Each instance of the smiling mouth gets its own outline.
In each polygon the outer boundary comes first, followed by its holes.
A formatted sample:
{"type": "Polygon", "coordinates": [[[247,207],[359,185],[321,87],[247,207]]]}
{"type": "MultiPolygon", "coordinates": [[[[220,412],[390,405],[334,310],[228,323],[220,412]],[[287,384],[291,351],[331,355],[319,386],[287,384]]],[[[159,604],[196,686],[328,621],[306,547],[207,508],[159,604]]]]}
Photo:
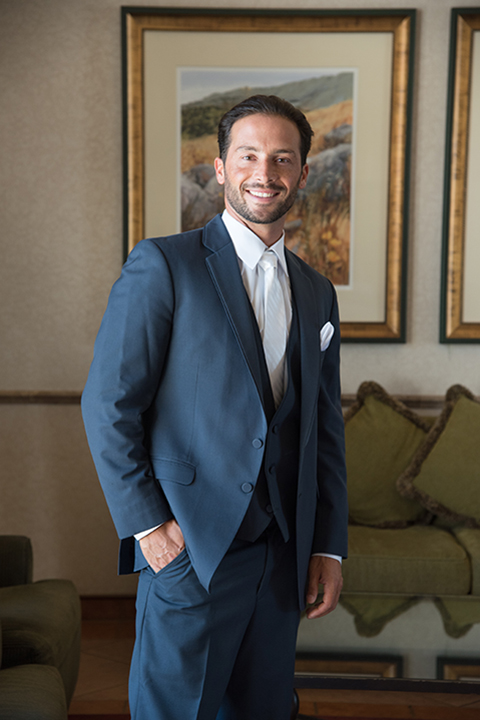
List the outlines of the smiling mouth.
{"type": "Polygon", "coordinates": [[[259,198],[272,198],[279,194],[279,190],[268,190],[270,191],[263,190],[263,191],[250,188],[245,188],[246,192],[247,192],[253,196],[259,198]]]}

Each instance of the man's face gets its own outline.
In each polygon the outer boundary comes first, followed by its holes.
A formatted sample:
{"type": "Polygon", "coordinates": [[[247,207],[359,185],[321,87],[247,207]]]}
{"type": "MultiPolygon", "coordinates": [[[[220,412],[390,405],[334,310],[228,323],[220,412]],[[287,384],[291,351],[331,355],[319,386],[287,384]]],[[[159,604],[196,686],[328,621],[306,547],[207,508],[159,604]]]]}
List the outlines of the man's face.
{"type": "Polygon", "coordinates": [[[300,148],[300,134],[295,124],[286,118],[261,114],[254,114],[238,120],[231,128],[231,142],[224,162],[218,157],[214,163],[218,182],[225,185],[225,204],[231,214],[248,223],[261,224],[272,224],[281,220],[293,205],[299,188],[305,188],[309,166],[302,166],[300,148]]]}

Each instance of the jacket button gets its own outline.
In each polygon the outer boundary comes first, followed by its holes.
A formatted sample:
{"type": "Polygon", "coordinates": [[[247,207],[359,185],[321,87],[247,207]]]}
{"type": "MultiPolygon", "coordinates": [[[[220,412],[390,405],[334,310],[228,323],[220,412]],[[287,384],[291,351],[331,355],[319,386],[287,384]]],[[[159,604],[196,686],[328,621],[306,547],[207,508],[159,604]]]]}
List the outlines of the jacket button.
{"type": "Polygon", "coordinates": [[[266,509],[265,507],[267,513],[272,514],[273,512],[273,508],[270,504],[266,506],[266,509]]]}
{"type": "Polygon", "coordinates": [[[257,438],[252,441],[253,448],[259,449],[263,447],[263,441],[259,438],[257,438]]]}
{"type": "Polygon", "coordinates": [[[252,492],[253,488],[253,485],[250,483],[243,483],[241,487],[241,488],[244,493],[248,493],[252,492]]]}
{"type": "Polygon", "coordinates": [[[274,434],[278,434],[279,429],[278,425],[274,425],[272,428],[273,435],[274,434]]]}
{"type": "Polygon", "coordinates": [[[273,475],[275,472],[275,465],[271,465],[269,468],[269,473],[273,475]]]}

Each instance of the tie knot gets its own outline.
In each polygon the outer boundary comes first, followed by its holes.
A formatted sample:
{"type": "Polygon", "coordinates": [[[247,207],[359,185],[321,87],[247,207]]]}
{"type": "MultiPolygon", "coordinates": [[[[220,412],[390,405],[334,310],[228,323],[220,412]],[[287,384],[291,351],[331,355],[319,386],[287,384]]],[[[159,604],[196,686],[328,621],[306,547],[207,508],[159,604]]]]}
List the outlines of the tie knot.
{"type": "Polygon", "coordinates": [[[259,261],[259,264],[264,271],[277,268],[277,255],[271,250],[266,250],[261,257],[259,261]]]}

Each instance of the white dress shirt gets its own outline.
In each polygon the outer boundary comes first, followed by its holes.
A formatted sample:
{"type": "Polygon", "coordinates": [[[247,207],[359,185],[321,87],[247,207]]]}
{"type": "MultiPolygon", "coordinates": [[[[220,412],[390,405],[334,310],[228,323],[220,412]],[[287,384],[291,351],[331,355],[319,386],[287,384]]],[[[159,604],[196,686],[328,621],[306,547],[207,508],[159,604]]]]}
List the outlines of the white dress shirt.
{"type": "MultiPolygon", "coordinates": [[[[263,341],[265,309],[264,286],[264,273],[258,265],[260,258],[267,249],[273,250],[278,258],[277,272],[278,279],[281,285],[285,303],[285,312],[287,324],[286,332],[288,337],[291,325],[292,317],[291,288],[285,255],[284,240],[284,232],[276,243],[268,248],[257,235],[246,226],[235,219],[224,209],[222,219],[234,246],[238,259],[240,271],[245,288],[252,305],[263,341]]],[[[138,541],[161,526],[160,525],[134,535],[138,541]]],[[[316,553],[316,555],[331,557],[341,562],[341,557],[324,553],[316,553]]],[[[286,388],[287,376],[285,371],[284,388],[286,388]]]]}
{"type": "MultiPolygon", "coordinates": [[[[242,279],[256,317],[262,340],[264,342],[265,312],[265,271],[258,265],[266,249],[274,252],[277,258],[277,277],[283,297],[286,323],[285,332],[285,352],[292,319],[291,289],[286,261],[285,260],[284,233],[277,242],[268,248],[260,238],[247,227],[236,220],[225,210],[222,215],[222,219],[232,240],[238,259],[242,279]]],[[[287,379],[285,368],[286,351],[283,355],[284,374],[283,393],[286,389],[287,379]]]]}

